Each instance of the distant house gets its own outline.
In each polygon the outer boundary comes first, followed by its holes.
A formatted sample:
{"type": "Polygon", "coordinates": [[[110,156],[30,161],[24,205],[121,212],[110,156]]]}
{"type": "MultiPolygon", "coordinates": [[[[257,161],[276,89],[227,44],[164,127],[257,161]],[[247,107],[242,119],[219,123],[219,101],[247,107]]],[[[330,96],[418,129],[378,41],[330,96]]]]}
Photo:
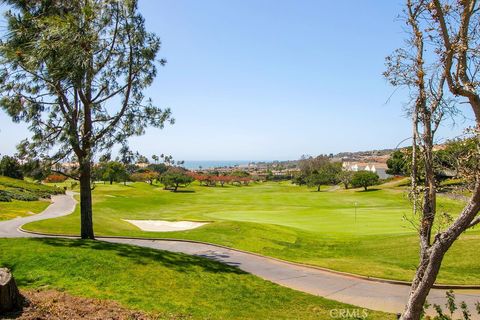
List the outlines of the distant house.
{"type": "Polygon", "coordinates": [[[150,164],[148,163],[141,162],[134,164],[139,168],[143,169],[148,167],[150,164]]]}
{"type": "Polygon", "coordinates": [[[381,179],[385,179],[391,177],[391,175],[387,174],[386,171],[389,167],[385,163],[377,162],[373,163],[359,162],[346,161],[342,163],[342,165],[343,169],[347,171],[368,171],[373,172],[378,174],[378,175],[381,179]]]}

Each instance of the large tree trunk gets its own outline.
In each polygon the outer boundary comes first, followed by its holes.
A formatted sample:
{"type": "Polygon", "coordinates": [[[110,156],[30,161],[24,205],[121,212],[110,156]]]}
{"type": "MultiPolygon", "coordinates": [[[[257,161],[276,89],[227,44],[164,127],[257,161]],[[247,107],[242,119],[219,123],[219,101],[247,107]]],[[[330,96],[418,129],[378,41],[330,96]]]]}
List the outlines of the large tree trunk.
{"type": "MultiPolygon", "coordinates": [[[[422,216],[420,230],[420,262],[415,275],[412,285],[409,298],[403,318],[404,320],[419,319],[428,294],[436,279],[445,253],[448,249],[449,245],[436,242],[431,246],[432,230],[436,213],[436,186],[433,155],[433,134],[431,124],[431,113],[422,102],[419,104],[420,110],[415,109],[414,124],[414,143],[413,148],[416,149],[417,121],[416,113],[420,111],[422,116],[424,131],[422,138],[423,142],[423,156],[425,168],[425,183],[424,196],[422,206],[422,216]]],[[[416,184],[417,172],[413,171],[417,169],[415,164],[413,169],[412,167],[412,185],[415,189],[411,191],[416,192],[416,184]]],[[[414,205],[416,206],[417,197],[414,195],[414,205]]]]}
{"type": "Polygon", "coordinates": [[[21,309],[23,302],[23,298],[20,294],[17,287],[14,279],[12,275],[8,269],[4,268],[0,268],[0,314],[3,313],[17,311],[21,309]]]}
{"type": "Polygon", "coordinates": [[[80,166],[81,166],[80,175],[80,197],[81,219],[81,239],[94,239],[92,204],[91,177],[91,165],[89,161],[83,161],[80,166]]]}

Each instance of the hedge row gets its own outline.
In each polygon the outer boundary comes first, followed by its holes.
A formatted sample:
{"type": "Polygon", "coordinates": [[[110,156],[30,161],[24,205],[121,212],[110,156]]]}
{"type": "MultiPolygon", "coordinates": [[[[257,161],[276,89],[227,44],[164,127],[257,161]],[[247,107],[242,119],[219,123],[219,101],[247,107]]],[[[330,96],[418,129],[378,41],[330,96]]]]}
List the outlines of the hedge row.
{"type": "MultiPolygon", "coordinates": [[[[5,202],[10,202],[11,200],[28,201],[36,201],[40,198],[39,197],[38,195],[27,191],[17,190],[0,190],[0,201],[5,202]]],[[[50,197],[50,194],[46,196],[50,197]]]]}
{"type": "Polygon", "coordinates": [[[60,189],[60,188],[44,185],[38,183],[34,183],[23,180],[19,180],[0,176],[0,184],[10,190],[11,188],[33,193],[37,194],[39,198],[47,197],[58,194],[63,194],[64,190],[60,189]]]}

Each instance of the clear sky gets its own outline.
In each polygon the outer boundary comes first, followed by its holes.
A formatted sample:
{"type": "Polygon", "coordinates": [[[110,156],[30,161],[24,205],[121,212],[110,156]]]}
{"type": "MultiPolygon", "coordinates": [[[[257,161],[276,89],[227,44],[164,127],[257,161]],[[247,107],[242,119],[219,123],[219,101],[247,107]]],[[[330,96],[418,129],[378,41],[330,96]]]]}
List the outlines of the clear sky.
{"type": "MultiPolygon", "coordinates": [[[[309,0],[140,0],[140,9],[146,20],[148,29],[161,37],[163,45],[159,56],[168,59],[167,65],[160,69],[154,85],[147,93],[159,106],[170,107],[177,123],[162,130],[148,129],[146,136],[131,138],[131,148],[148,156],[161,153],[170,154],[177,160],[272,160],[297,159],[303,154],[333,153],[394,147],[410,135],[409,120],[404,117],[402,109],[405,93],[395,92],[382,77],[385,56],[403,43],[402,23],[396,19],[402,8],[402,0],[329,1],[309,0]]],[[[15,153],[15,144],[29,135],[24,125],[13,124],[0,110],[0,154],[15,153]]],[[[445,125],[439,133],[439,139],[459,135],[465,123],[460,122],[458,126],[445,125]]]]}

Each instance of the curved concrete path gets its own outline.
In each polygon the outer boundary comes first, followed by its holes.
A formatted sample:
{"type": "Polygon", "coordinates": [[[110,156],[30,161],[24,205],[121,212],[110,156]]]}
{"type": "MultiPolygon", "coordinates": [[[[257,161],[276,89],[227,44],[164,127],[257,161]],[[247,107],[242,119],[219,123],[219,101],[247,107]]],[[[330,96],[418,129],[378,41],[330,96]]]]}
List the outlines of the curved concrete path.
{"type": "Polygon", "coordinates": [[[67,191],[67,195],[60,195],[52,196],[52,204],[50,205],[41,213],[26,217],[12,219],[4,221],[0,221],[0,238],[36,237],[41,237],[43,236],[26,233],[19,231],[19,228],[23,225],[30,222],[43,220],[67,215],[73,212],[76,205],[76,201],[73,197],[74,193],[67,191]]]}
{"type": "MultiPolygon", "coordinates": [[[[235,250],[208,244],[174,240],[158,240],[98,237],[98,240],[114,243],[127,244],[194,255],[214,260],[234,266],[277,284],[297,290],[365,308],[394,313],[402,312],[409,292],[409,287],[404,285],[378,282],[335,273],[290,263],[235,250]]],[[[52,204],[43,212],[37,215],[0,222],[0,237],[46,237],[46,236],[27,233],[18,230],[22,225],[29,222],[52,218],[70,214],[74,210],[76,203],[70,192],[66,195],[54,196],[52,204]]],[[[476,301],[480,301],[480,290],[455,290],[456,297],[458,302],[464,301],[470,306],[470,310],[474,313],[476,301]]],[[[445,305],[445,290],[432,289],[428,299],[431,304],[445,305]]],[[[479,316],[472,315],[472,319],[480,319],[479,316]]]]}

